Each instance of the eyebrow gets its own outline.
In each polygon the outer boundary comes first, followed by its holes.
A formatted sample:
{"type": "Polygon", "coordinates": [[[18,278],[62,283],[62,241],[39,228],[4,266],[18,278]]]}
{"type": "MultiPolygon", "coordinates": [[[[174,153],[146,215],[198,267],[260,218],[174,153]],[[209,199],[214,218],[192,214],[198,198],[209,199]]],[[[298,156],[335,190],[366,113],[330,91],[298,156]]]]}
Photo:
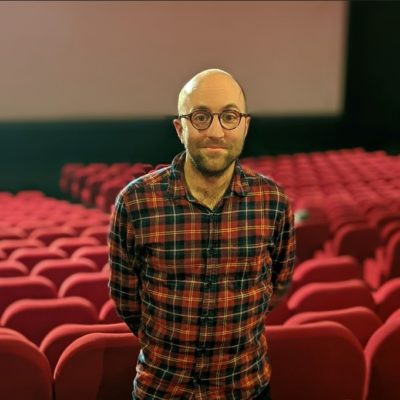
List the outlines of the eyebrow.
{"type": "MultiPolygon", "coordinates": [[[[239,111],[239,107],[234,103],[230,103],[226,105],[220,110],[235,109],[239,111]]],[[[204,111],[210,111],[209,107],[202,105],[198,106],[196,106],[190,111],[193,112],[199,110],[204,111]]]]}

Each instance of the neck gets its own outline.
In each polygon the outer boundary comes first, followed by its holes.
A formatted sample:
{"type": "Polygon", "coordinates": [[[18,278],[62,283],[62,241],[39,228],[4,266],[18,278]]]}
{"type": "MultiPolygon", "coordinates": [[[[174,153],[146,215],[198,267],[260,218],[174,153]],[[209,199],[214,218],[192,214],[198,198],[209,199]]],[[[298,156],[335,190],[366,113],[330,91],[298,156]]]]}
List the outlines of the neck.
{"type": "Polygon", "coordinates": [[[234,171],[235,163],[232,163],[227,170],[222,173],[221,175],[211,176],[204,175],[193,166],[190,160],[186,159],[184,166],[184,177],[187,188],[196,199],[207,206],[214,206],[224,194],[231,181],[234,171]]]}

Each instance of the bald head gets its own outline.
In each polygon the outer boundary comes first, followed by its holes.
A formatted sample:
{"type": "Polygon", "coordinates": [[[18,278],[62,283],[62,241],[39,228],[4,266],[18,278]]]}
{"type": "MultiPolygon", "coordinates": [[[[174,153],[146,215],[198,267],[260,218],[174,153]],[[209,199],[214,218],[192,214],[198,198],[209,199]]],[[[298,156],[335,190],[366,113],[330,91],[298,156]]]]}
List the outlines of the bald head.
{"type": "Polygon", "coordinates": [[[212,103],[215,98],[226,97],[227,105],[236,105],[241,112],[246,112],[246,102],[244,93],[241,87],[231,74],[221,69],[207,69],[197,74],[193,77],[184,85],[179,94],[178,103],[178,114],[186,114],[192,112],[193,107],[200,106],[209,107],[209,103],[212,103]]]}

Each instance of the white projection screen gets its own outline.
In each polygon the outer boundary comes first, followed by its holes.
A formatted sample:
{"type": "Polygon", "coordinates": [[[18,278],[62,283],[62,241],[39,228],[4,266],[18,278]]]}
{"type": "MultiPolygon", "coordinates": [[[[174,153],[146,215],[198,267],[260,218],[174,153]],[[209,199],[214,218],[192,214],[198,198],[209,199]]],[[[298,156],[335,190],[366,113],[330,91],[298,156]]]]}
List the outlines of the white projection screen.
{"type": "Polygon", "coordinates": [[[0,121],[15,120],[51,120],[158,117],[176,113],[177,95],[182,85],[193,75],[203,69],[214,67],[225,69],[233,74],[246,90],[249,112],[255,115],[338,115],[342,113],[347,31],[347,3],[342,1],[216,1],[84,2],[12,1],[0,3],[0,121]]]}

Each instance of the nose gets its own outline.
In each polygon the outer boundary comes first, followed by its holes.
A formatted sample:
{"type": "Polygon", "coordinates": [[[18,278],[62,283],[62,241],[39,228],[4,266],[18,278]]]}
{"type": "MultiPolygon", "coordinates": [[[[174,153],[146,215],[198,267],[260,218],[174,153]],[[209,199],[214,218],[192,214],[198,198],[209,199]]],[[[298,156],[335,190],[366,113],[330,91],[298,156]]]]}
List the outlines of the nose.
{"type": "Polygon", "coordinates": [[[215,137],[217,138],[222,137],[224,136],[224,132],[219,120],[218,115],[217,113],[216,113],[212,115],[212,120],[211,124],[207,130],[206,131],[206,135],[209,137],[215,137]]]}

